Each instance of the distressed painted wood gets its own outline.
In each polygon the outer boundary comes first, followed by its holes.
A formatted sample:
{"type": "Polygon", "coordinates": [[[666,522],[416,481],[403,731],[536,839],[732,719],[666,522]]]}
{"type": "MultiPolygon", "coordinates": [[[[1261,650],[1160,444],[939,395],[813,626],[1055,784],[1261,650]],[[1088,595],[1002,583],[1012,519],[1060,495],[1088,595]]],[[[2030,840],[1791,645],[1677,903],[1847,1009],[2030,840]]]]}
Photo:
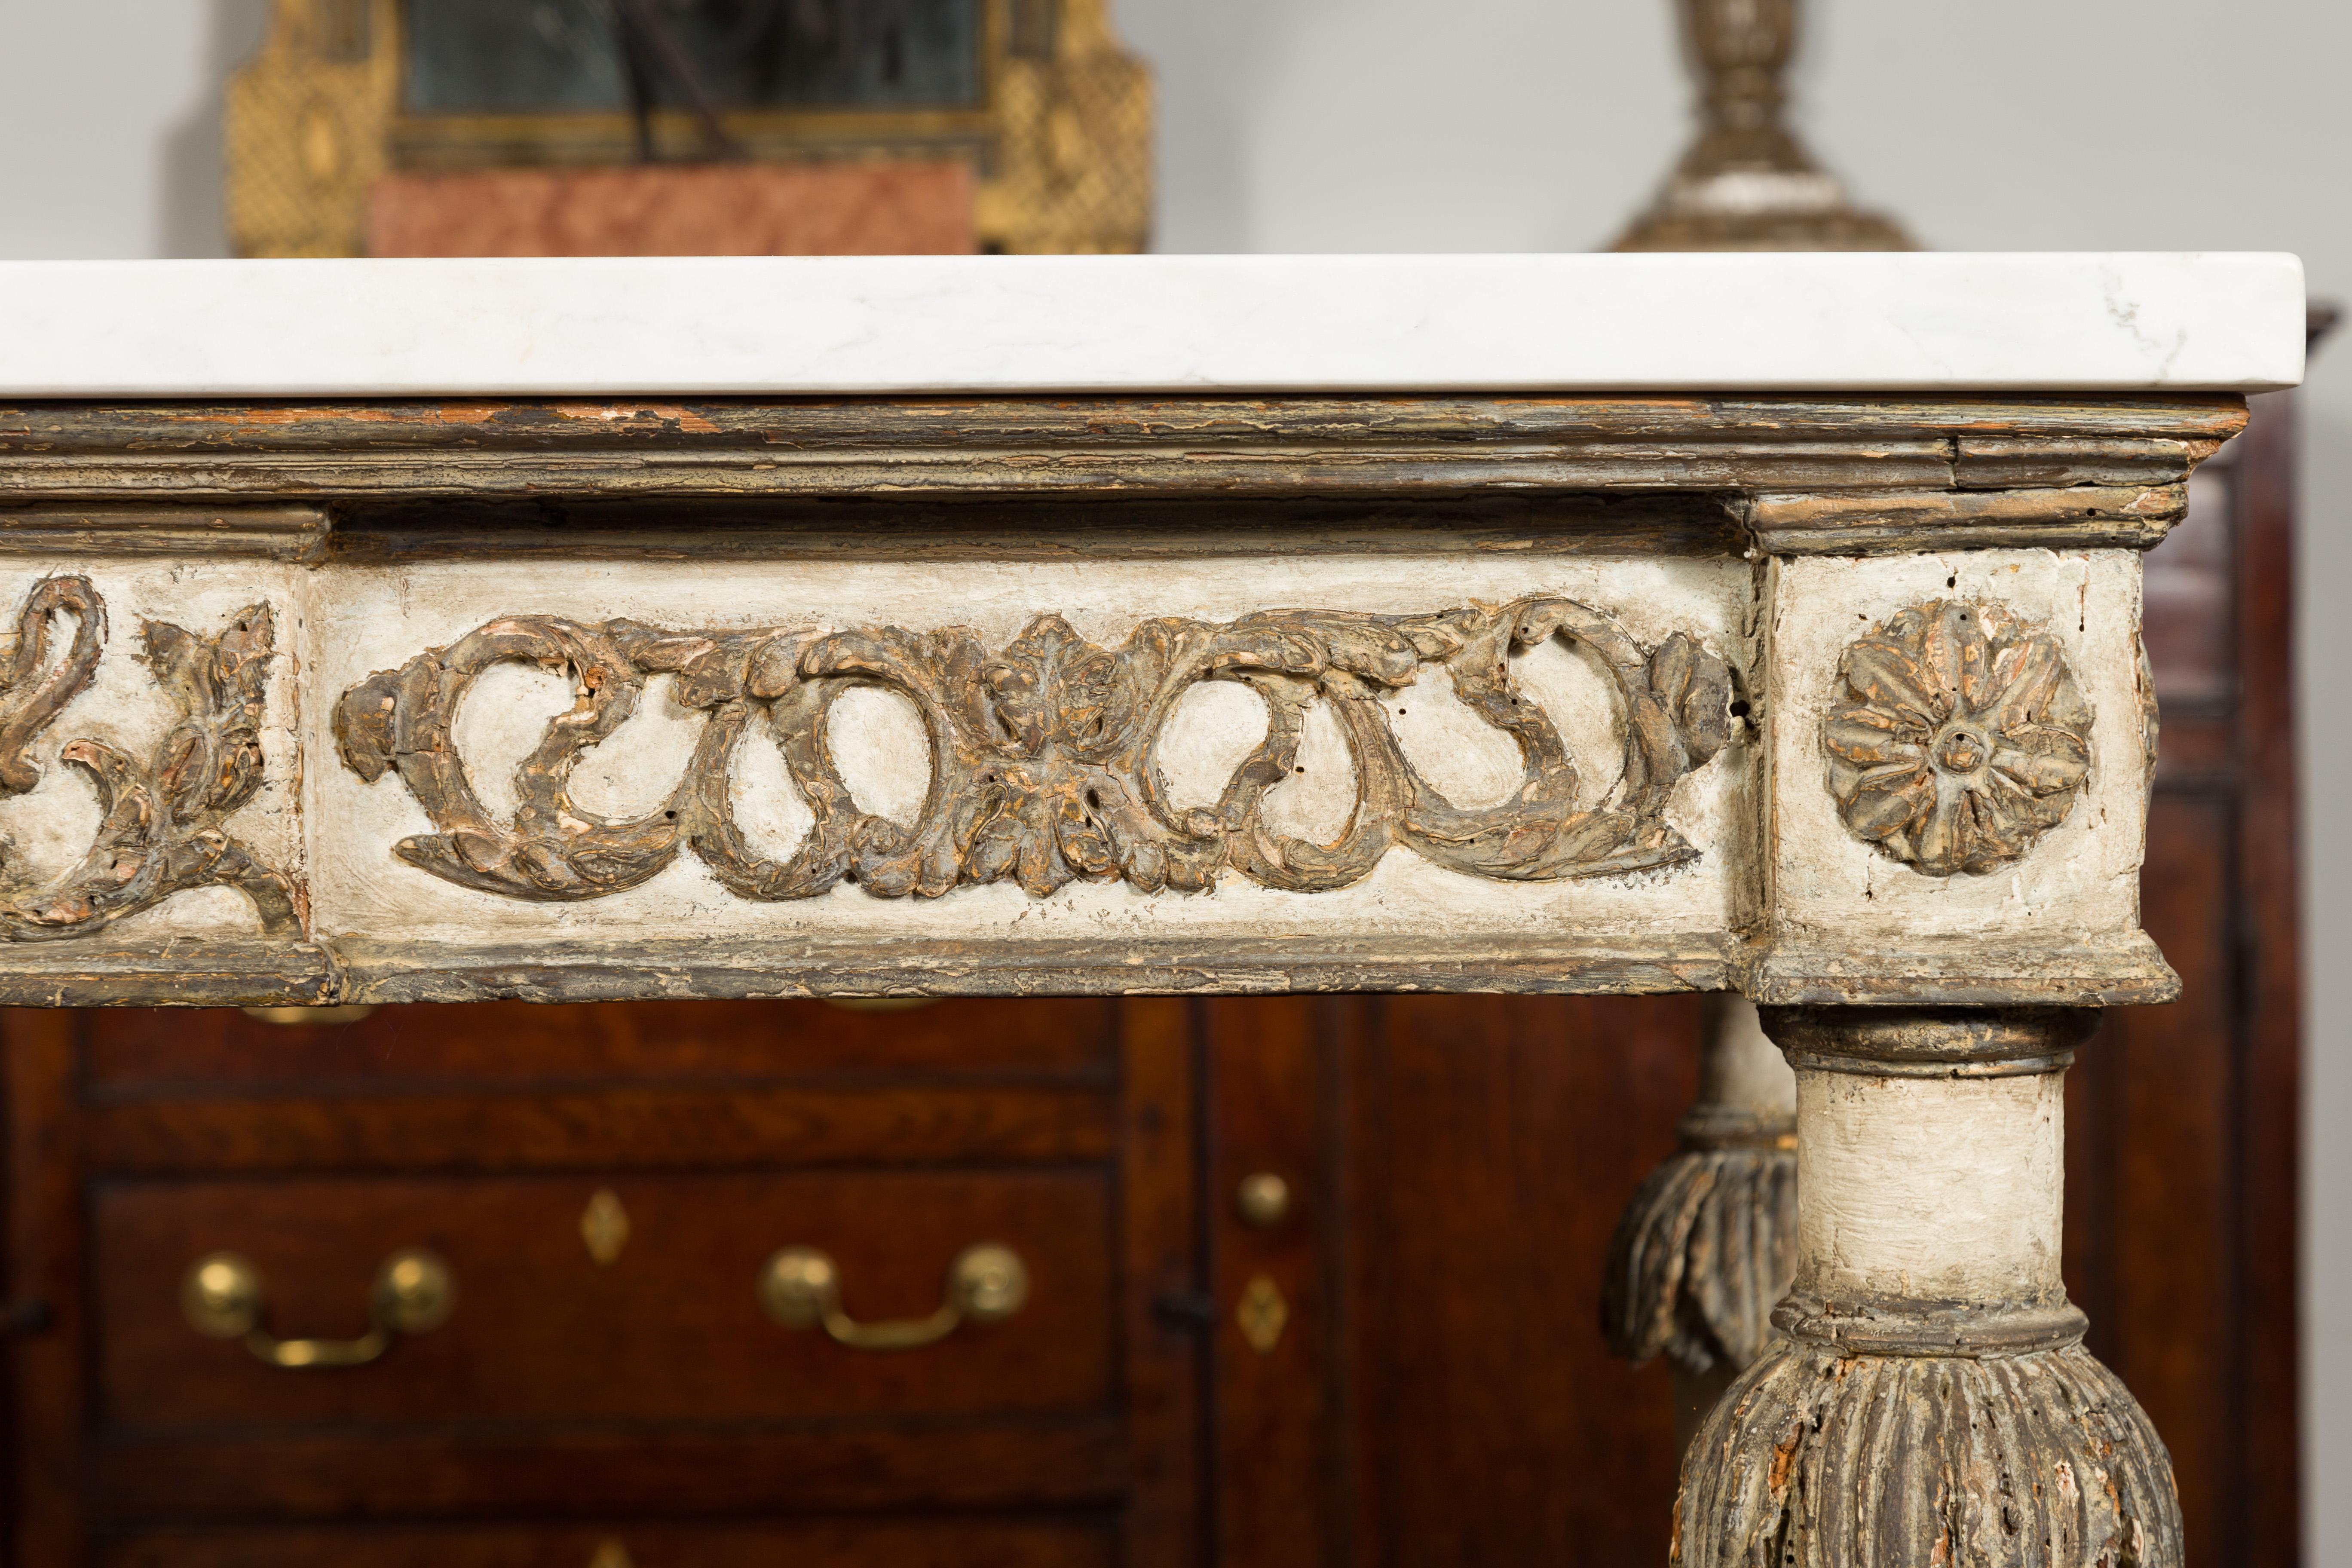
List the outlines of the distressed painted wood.
{"type": "Polygon", "coordinates": [[[22,405],[0,412],[0,609],[17,624],[11,774],[0,776],[17,939],[0,946],[0,994],[24,1001],[287,1002],[890,993],[1438,988],[1583,991],[1740,988],[1762,1002],[2118,1003],[2165,997],[2172,981],[2136,916],[2150,716],[2138,643],[2137,550],[2162,537],[2191,469],[2243,420],[2233,396],[2152,395],[2108,399],[1831,396],[933,399],[22,405]],[[235,752],[236,771],[171,784],[194,740],[235,752]],[[156,636],[210,666],[158,684],[156,636]],[[104,752],[147,770],[100,780],[80,758],[104,752]]]}
{"type": "Polygon", "coordinates": [[[2162,1442],[2127,1391],[2080,1342],[2086,1324],[2060,1283],[2064,1070],[2098,1016],[2084,1009],[1767,1008],[1764,1026],[1787,1052],[1798,1078],[1798,1255],[1795,1285],[1772,1315],[1783,1336],[1729,1386],[1686,1454],[1671,1560],[1679,1565],[1873,1565],[2180,1563],[2183,1551],[2179,1501],[2162,1442]]]}

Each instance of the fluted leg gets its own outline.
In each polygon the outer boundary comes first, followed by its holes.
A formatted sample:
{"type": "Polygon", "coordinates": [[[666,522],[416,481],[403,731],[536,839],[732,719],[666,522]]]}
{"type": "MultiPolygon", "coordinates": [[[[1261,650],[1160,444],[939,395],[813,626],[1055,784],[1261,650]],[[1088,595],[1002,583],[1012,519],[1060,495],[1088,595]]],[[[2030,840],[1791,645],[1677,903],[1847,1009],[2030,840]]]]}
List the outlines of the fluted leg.
{"type": "Polygon", "coordinates": [[[2098,1016],[2080,1009],[1768,1008],[1763,1025],[1797,1069],[1799,1262],[1794,1288],[1772,1316],[1783,1334],[1718,1402],[1685,1456],[1672,1560],[1694,1568],[2177,1568],[2183,1559],[2179,1507],[2164,1447],[2129,1392],[2080,1344],[2084,1321],[2060,1282],[2063,1068],[2098,1016]]]}
{"type": "Polygon", "coordinates": [[[1780,1053],[1761,1030],[1755,1006],[1737,995],[1709,996],[1700,1046],[1700,1093],[1678,1125],[1682,1146],[1646,1178],[1620,1216],[1604,1279],[1603,1326],[1613,1352],[1638,1363],[1664,1353],[1673,1366],[1678,1434],[1685,1444],[1728,1383],[1761,1352],[1772,1333],[1769,1314],[1790,1286],[1796,1254],[1795,1081],[1780,1053]]]}

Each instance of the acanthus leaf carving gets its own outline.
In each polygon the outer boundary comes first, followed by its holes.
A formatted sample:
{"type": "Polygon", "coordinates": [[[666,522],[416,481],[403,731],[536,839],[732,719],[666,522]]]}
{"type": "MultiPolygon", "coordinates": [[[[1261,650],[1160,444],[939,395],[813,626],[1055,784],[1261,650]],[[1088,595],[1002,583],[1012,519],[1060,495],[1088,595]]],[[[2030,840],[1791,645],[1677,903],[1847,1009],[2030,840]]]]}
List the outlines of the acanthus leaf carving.
{"type": "MultiPolygon", "coordinates": [[[[78,868],[47,883],[0,868],[0,940],[39,941],[87,936],[183,890],[218,885],[235,887],[252,902],[266,934],[289,938],[300,932],[299,893],[293,884],[226,829],[226,820],[251,801],[263,784],[262,729],[275,620],[267,603],[240,611],[219,635],[207,637],[163,621],[142,625],[139,658],[181,712],[142,762],[107,742],[84,737],[63,745],[58,760],[88,774],[99,796],[100,825],[78,868]]],[[[26,795],[43,777],[32,752],[37,740],[95,678],[109,637],[105,601],[86,576],[44,578],[27,595],[0,680],[0,795],[26,795]],[[61,613],[76,617],[75,637],[63,658],[51,665],[48,654],[53,621],[61,613]]]]}
{"type": "Polygon", "coordinates": [[[1121,879],[1143,892],[1209,890],[1227,868],[1267,887],[1313,893],[1357,882],[1394,846],[1468,875],[1522,881],[1605,875],[1674,866],[1696,855],[1663,815],[1675,784],[1728,742],[1731,675],[1724,660],[1680,633],[1649,650],[1600,613],[1563,599],[1533,599],[1407,616],[1306,609],[1260,612],[1221,624],[1171,617],[1143,622],[1114,650],[1091,644],[1058,615],[1040,615],[994,654],[965,627],[675,631],[621,619],[591,625],[551,616],[505,616],[356,685],[338,703],[333,722],[343,761],[368,783],[396,771],[438,830],[401,841],[400,858],[450,882],[529,900],[591,900],[642,884],[689,849],[735,894],[758,900],[807,898],[850,880],[873,896],[938,898],[958,887],[1010,880],[1040,898],[1075,880],[1121,879]],[[1517,745],[1523,779],[1507,803],[1482,810],[1458,808],[1417,773],[1387,721],[1383,700],[1442,665],[1464,704],[1517,745]],[[494,821],[468,782],[452,734],[460,700],[484,669],[514,660],[566,676],[576,696],[518,766],[512,821],[494,821]],[[572,800],[566,784],[582,754],[620,729],[656,675],[672,676],[675,700],[706,719],[681,780],[657,809],[627,820],[604,819],[572,800]],[[1550,716],[1518,687],[1510,657],[1555,637],[1586,649],[1609,674],[1624,717],[1623,781],[1605,802],[1580,808],[1577,766],[1550,716]],[[860,685],[899,693],[921,714],[930,753],[924,804],[911,826],[861,807],[835,763],[827,727],[835,700],[860,685]],[[1179,700],[1202,681],[1234,681],[1258,694],[1268,714],[1265,732],[1208,805],[1171,800],[1156,752],[1179,700]],[[1356,794],[1345,829],[1327,844],[1281,833],[1265,817],[1267,794],[1294,770],[1310,707],[1328,704],[1352,758],[1356,794]],[[813,823],[788,858],[761,856],[735,818],[729,788],[739,747],[770,734],[813,823]]]}

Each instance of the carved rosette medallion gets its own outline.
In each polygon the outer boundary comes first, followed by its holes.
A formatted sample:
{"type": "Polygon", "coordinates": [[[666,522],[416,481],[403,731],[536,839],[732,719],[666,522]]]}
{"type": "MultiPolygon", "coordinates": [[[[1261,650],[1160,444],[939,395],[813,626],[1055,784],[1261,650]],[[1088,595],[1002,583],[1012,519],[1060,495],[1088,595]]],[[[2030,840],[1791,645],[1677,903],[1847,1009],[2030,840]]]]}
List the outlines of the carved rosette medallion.
{"type": "Polygon", "coordinates": [[[333,721],[343,762],[369,783],[395,771],[439,830],[399,843],[399,858],[449,882],[521,900],[577,901],[638,886],[688,850],[736,895],[762,901],[812,897],[846,881],[877,897],[939,897],[958,887],[1010,881],[1040,897],[1077,879],[1122,879],[1142,893],[1208,891],[1226,868],[1269,888],[1316,893],[1357,882],[1395,845],[1466,875],[1541,881],[1668,868],[1696,855],[1664,816],[1675,784],[1727,742],[1731,679],[1725,662],[1680,633],[1648,649],[1595,610],[1561,599],[1530,599],[1401,616],[1306,610],[1264,612],[1223,624],[1169,618],[1141,623],[1118,648],[1096,647],[1056,615],[1042,615],[993,653],[965,627],[674,631],[623,619],[590,625],[541,615],[504,617],[358,684],[339,701],[333,721]],[[1517,744],[1523,780],[1504,803],[1482,809],[1458,808],[1418,773],[1391,727],[1385,700],[1429,666],[1443,667],[1469,710],[1517,744]],[[452,730],[461,700],[480,673],[500,662],[530,663],[569,678],[578,697],[515,773],[519,810],[496,820],[470,787],[452,730]],[[583,752],[614,735],[660,674],[673,676],[675,700],[706,721],[678,784],[658,809],[628,820],[605,819],[572,800],[566,781],[583,752]],[[920,711],[931,752],[919,819],[907,826],[861,807],[834,761],[827,721],[836,698],[861,685],[901,694],[920,711]],[[1589,651],[1611,678],[1622,718],[1622,784],[1602,802],[1579,805],[1579,767],[1545,710],[1519,689],[1510,655],[1556,637],[1589,651]],[[1241,683],[1265,701],[1267,731],[1208,805],[1172,801],[1157,758],[1164,728],[1185,692],[1204,680],[1241,683]],[[1328,844],[1279,833],[1263,812],[1269,790],[1293,773],[1309,707],[1321,701],[1338,721],[1354,763],[1356,797],[1345,828],[1328,844]],[[740,746],[773,742],[814,821],[795,853],[762,858],[735,818],[730,780],[740,746]]]}
{"type": "Polygon", "coordinates": [[[2091,713],[2053,635],[2029,626],[2008,606],[1988,601],[1938,600],[1904,611],[1849,647],[1841,663],[1839,692],[1822,725],[1831,788],[1849,829],[1885,854],[1926,875],[1983,874],[2017,859],[2069,814],[2089,774],[2091,713]]]}

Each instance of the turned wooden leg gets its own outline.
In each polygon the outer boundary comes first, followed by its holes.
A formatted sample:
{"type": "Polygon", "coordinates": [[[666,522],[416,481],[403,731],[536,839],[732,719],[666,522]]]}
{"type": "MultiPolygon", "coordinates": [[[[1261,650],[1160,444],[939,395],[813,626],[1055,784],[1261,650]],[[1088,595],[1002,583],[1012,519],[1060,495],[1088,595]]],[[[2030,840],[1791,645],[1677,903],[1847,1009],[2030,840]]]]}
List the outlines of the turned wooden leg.
{"type": "Polygon", "coordinates": [[[1995,1568],[2178,1568],[2183,1556],[2179,1506],[2164,1447],[2129,1392],[2080,1344],[2085,1323],[2061,1284],[2063,1070],[2099,1017],[2090,1009],[1766,1008],[1763,1025],[1797,1072],[1799,1145],[1799,1253],[1795,1287],[1772,1317],[1784,1335],[1725,1394],[1685,1455],[1672,1561],[1699,1568],[1935,1568],[1963,1563],[1995,1568]]]}
{"type": "Polygon", "coordinates": [[[1790,1289],[1796,1259],[1796,1082],[1781,1054],[1762,1031],[1754,1005],[1737,995],[1708,996],[1699,1050],[1700,1092],[1679,1123],[1680,1148],[1651,1172],[1620,1215],[1604,1279],[1603,1327],[1613,1352],[1638,1363],[1664,1353],[1672,1365],[1678,1438],[1685,1445],[1732,1379],[1760,1353],[1771,1335],[1769,1313],[1790,1289]]]}

